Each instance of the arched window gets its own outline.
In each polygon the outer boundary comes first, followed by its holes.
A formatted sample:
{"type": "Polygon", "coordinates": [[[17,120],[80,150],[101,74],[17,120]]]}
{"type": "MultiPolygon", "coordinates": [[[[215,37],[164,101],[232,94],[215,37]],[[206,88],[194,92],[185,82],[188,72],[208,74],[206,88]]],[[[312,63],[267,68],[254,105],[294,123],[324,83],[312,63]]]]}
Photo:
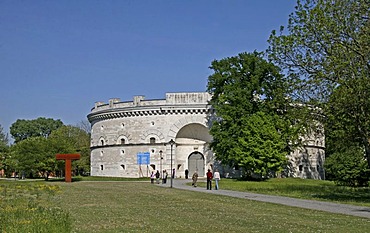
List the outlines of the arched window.
{"type": "Polygon", "coordinates": [[[151,137],[150,140],[150,144],[155,144],[156,140],[154,137],[151,137]]]}
{"type": "Polygon", "coordinates": [[[101,146],[104,146],[104,140],[102,139],[99,141],[101,142],[101,146]]]}
{"type": "Polygon", "coordinates": [[[120,141],[121,144],[125,144],[125,139],[123,138],[121,138],[120,141]]]}

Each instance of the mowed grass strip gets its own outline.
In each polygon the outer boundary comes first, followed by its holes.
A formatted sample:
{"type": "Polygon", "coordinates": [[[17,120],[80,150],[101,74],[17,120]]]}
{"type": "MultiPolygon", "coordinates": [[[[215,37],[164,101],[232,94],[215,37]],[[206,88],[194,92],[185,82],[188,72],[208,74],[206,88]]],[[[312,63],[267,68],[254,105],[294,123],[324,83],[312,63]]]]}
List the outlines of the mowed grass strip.
{"type": "Polygon", "coordinates": [[[356,217],[303,209],[216,195],[161,187],[158,185],[147,182],[83,182],[60,183],[63,192],[59,194],[59,206],[69,212],[73,222],[73,232],[347,232],[367,232],[370,226],[370,219],[356,217]]]}
{"type": "MultiPolygon", "coordinates": [[[[220,188],[223,189],[246,192],[251,192],[263,194],[282,196],[305,199],[333,202],[363,206],[370,206],[370,187],[364,187],[356,188],[341,186],[337,186],[334,182],[330,181],[308,179],[292,178],[276,178],[258,182],[248,181],[242,181],[234,179],[222,179],[220,182],[220,188]]],[[[200,182],[199,187],[206,187],[205,183],[200,182]]]]}

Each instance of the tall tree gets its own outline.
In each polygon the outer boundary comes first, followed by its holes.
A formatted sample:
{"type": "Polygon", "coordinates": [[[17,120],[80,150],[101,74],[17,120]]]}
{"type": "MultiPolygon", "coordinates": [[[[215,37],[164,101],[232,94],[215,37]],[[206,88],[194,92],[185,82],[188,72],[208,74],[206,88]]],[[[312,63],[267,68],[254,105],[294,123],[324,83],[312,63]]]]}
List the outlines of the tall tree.
{"type": "Polygon", "coordinates": [[[80,160],[74,161],[73,164],[75,170],[79,173],[84,173],[90,171],[90,135],[84,130],[78,127],[67,125],[69,126],[63,126],[56,130],[52,132],[48,139],[50,147],[53,148],[53,154],[62,153],[79,153],[81,156],[80,160]]]}
{"type": "Polygon", "coordinates": [[[9,140],[7,133],[5,133],[3,128],[0,124],[0,152],[1,150],[1,149],[8,146],[9,140]]]}
{"type": "Polygon", "coordinates": [[[298,1],[295,12],[290,15],[287,31],[282,27],[278,35],[274,30],[269,39],[270,46],[268,52],[271,60],[286,71],[288,76],[295,85],[297,99],[321,108],[326,116],[327,124],[334,126],[337,132],[345,132],[345,134],[330,134],[338,136],[349,136],[351,145],[355,140],[365,150],[368,165],[370,169],[370,146],[369,142],[370,132],[370,0],[307,0],[298,1]]]}
{"type": "Polygon", "coordinates": [[[277,67],[263,59],[261,53],[242,53],[237,56],[213,61],[210,68],[215,72],[208,77],[208,90],[212,95],[211,103],[215,111],[216,117],[212,124],[210,132],[214,139],[211,146],[216,155],[216,158],[226,164],[243,167],[246,171],[259,174],[266,178],[270,172],[280,171],[286,161],[286,156],[291,150],[291,142],[295,141],[296,132],[287,114],[291,106],[287,97],[289,92],[289,86],[277,67]]]}
{"type": "Polygon", "coordinates": [[[6,167],[6,159],[8,155],[9,150],[9,144],[8,146],[9,141],[8,136],[4,131],[2,126],[0,124],[0,176],[3,175],[3,172],[6,167]]]}
{"type": "Polygon", "coordinates": [[[37,137],[30,137],[17,143],[12,146],[12,156],[8,161],[12,169],[19,172],[25,172],[27,176],[31,174],[33,175],[41,173],[47,180],[50,173],[64,169],[63,162],[56,160],[55,155],[59,153],[81,153],[81,160],[74,162],[75,167],[80,171],[89,171],[90,167],[90,153],[89,149],[90,137],[85,131],[73,126],[63,126],[53,131],[47,138],[41,136],[37,137]]]}
{"type": "Polygon", "coordinates": [[[33,120],[29,120],[19,119],[14,123],[11,125],[10,129],[10,133],[15,140],[15,144],[21,141],[30,137],[37,137],[41,136],[44,137],[48,137],[52,131],[57,129],[63,125],[63,122],[60,120],[55,120],[51,118],[46,118],[40,117],[38,118],[33,120]]]}
{"type": "Polygon", "coordinates": [[[12,166],[11,168],[15,171],[21,173],[26,173],[26,176],[32,176],[37,175],[40,173],[46,174],[45,175],[46,180],[50,171],[54,171],[56,167],[56,163],[55,156],[50,149],[49,145],[46,138],[38,136],[40,137],[31,137],[23,140],[13,145],[11,149],[12,150],[11,157],[9,161],[12,166]]]}

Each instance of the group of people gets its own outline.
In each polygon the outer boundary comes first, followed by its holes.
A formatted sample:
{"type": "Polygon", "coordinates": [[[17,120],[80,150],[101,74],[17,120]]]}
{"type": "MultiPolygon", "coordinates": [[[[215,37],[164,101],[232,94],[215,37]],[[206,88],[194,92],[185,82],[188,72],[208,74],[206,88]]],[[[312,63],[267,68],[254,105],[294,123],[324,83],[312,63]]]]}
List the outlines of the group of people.
{"type": "MultiPolygon", "coordinates": [[[[157,184],[161,183],[160,182],[160,173],[158,169],[155,174],[153,170],[150,177],[151,179],[151,183],[154,184],[155,179],[157,184]]],[[[166,170],[163,170],[162,180],[162,184],[166,184],[167,182],[167,180],[168,174],[166,170]]]]}
{"type": "MultiPolygon", "coordinates": [[[[206,172],[207,182],[207,190],[212,190],[212,181],[214,178],[215,184],[215,190],[218,190],[219,188],[220,174],[218,170],[215,170],[215,172],[213,174],[209,168],[207,174],[206,172]]],[[[157,184],[161,183],[160,182],[160,172],[157,170],[156,172],[152,171],[150,178],[151,178],[151,183],[154,184],[155,179],[157,184]]],[[[197,187],[198,175],[197,171],[195,171],[192,176],[192,186],[197,187]]],[[[167,180],[168,174],[166,170],[163,170],[162,179],[162,184],[166,184],[167,182],[167,180]]],[[[188,171],[186,168],[185,173],[185,178],[188,179],[188,171]]],[[[173,170],[172,176],[174,177],[174,172],[173,170]]]]}
{"type": "MultiPolygon", "coordinates": [[[[220,174],[218,170],[215,171],[214,174],[212,173],[210,169],[209,168],[207,174],[206,172],[207,182],[207,190],[212,190],[212,181],[214,178],[215,182],[215,190],[218,190],[219,188],[220,174]]],[[[197,187],[198,174],[197,171],[195,171],[192,176],[192,186],[197,187]]]]}

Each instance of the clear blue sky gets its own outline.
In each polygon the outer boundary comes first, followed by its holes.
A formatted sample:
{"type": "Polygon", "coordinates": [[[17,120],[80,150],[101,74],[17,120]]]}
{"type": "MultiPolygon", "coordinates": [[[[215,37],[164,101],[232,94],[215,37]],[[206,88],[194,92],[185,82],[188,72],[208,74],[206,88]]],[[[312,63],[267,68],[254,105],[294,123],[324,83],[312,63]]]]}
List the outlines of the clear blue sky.
{"type": "Polygon", "coordinates": [[[41,117],[60,119],[66,124],[75,125],[85,119],[96,101],[107,101],[111,98],[120,98],[124,101],[132,100],[134,95],[143,95],[148,99],[158,99],[165,98],[165,92],[198,92],[206,90],[207,79],[211,72],[209,66],[213,60],[233,56],[241,52],[263,51],[268,47],[267,40],[272,30],[287,24],[288,16],[294,10],[295,0],[145,0],[74,0],[42,1],[0,0],[0,124],[8,133],[10,125],[18,119],[34,119],[41,117]]]}

